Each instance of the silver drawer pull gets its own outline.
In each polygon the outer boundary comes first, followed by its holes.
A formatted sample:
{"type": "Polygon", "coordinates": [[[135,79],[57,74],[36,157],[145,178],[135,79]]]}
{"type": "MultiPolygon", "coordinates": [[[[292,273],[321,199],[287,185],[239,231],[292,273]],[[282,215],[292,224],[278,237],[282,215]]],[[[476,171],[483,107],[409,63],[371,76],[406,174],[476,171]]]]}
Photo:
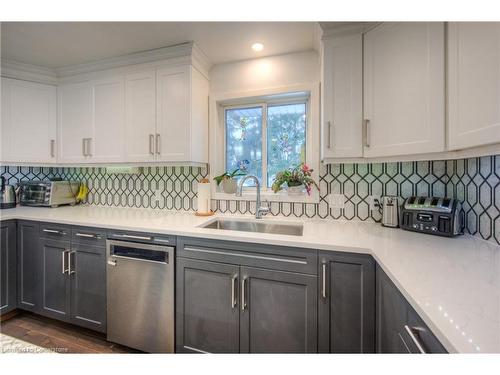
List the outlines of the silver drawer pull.
{"type": "Polygon", "coordinates": [[[63,231],[48,229],[43,229],[43,232],[53,234],[64,235],[67,234],[63,231]]]}
{"type": "Polygon", "coordinates": [[[77,233],[75,235],[79,237],[90,238],[101,239],[101,236],[96,234],[77,233]]]}
{"type": "Polygon", "coordinates": [[[156,154],[160,155],[161,153],[161,140],[160,138],[161,136],[158,132],[156,135],[156,154]]]}
{"type": "Polygon", "coordinates": [[[245,299],[245,286],[247,278],[248,277],[244,277],[242,280],[241,291],[241,310],[243,311],[246,309],[247,305],[245,299]]]}
{"type": "Polygon", "coordinates": [[[328,126],[328,133],[327,144],[328,142],[327,148],[330,149],[331,149],[331,127],[332,129],[331,122],[329,121],[327,122],[328,126]]]}
{"type": "Polygon", "coordinates": [[[66,254],[67,254],[71,251],[69,250],[64,250],[62,253],[62,274],[64,274],[69,270],[66,267],[66,254]]]}
{"type": "Polygon", "coordinates": [[[53,139],[51,140],[50,141],[50,155],[51,157],[55,157],[55,140],[53,139]]]}
{"type": "Polygon", "coordinates": [[[369,128],[370,121],[369,119],[365,119],[363,122],[364,128],[365,142],[365,147],[370,147],[370,126],[369,128]]]}
{"type": "Polygon", "coordinates": [[[152,239],[152,237],[148,236],[142,236],[123,234],[116,234],[113,236],[117,237],[131,239],[142,240],[151,241],[152,239]]]}
{"type": "Polygon", "coordinates": [[[404,327],[406,331],[418,349],[421,354],[426,354],[426,352],[418,339],[415,335],[412,328],[407,325],[404,326],[404,327]]]}
{"type": "Polygon", "coordinates": [[[231,281],[231,308],[233,308],[235,307],[237,303],[236,294],[236,287],[237,275],[234,275],[231,281]]]}
{"type": "Polygon", "coordinates": [[[154,138],[155,138],[154,134],[149,134],[149,153],[152,155],[154,155],[154,138]]]}
{"type": "Polygon", "coordinates": [[[70,251],[68,254],[68,275],[70,275],[76,273],[76,271],[74,270],[72,270],[71,263],[71,257],[72,259],[71,255],[77,253],[74,251],[70,251]]]}
{"type": "Polygon", "coordinates": [[[325,299],[326,299],[326,263],[323,263],[322,266],[322,298],[325,299]]]}

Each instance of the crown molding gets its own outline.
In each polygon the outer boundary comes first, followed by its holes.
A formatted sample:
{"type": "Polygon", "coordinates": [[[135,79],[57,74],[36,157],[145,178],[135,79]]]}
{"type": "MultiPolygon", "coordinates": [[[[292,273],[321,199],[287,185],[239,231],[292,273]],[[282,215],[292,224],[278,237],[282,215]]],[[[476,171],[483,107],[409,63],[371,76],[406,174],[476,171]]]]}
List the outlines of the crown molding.
{"type": "Polygon", "coordinates": [[[74,65],[57,69],[57,73],[58,77],[63,78],[106,70],[111,70],[136,65],[150,63],[166,60],[175,59],[182,62],[193,64],[200,70],[205,71],[209,71],[211,65],[205,54],[192,42],[187,42],[179,44],[120,56],[119,56],[82,64],[74,65]]]}
{"type": "Polygon", "coordinates": [[[341,25],[328,28],[322,30],[322,40],[329,37],[333,37],[351,34],[356,33],[364,33],[376,26],[382,23],[380,22],[351,22],[353,23],[348,23],[341,25]]]}
{"type": "Polygon", "coordinates": [[[115,71],[126,70],[130,67],[136,68],[141,65],[148,66],[155,66],[161,63],[170,64],[190,64],[208,79],[210,70],[212,65],[205,53],[193,42],[187,42],[181,44],[114,57],[91,62],[54,69],[33,65],[23,63],[11,60],[1,59],[1,75],[5,77],[37,82],[56,85],[62,81],[96,73],[101,73],[109,71],[115,71]]]}
{"type": "Polygon", "coordinates": [[[23,80],[46,84],[57,85],[58,81],[58,77],[56,71],[52,69],[35,65],[23,63],[12,60],[2,59],[1,62],[1,76],[4,77],[23,80]]]}

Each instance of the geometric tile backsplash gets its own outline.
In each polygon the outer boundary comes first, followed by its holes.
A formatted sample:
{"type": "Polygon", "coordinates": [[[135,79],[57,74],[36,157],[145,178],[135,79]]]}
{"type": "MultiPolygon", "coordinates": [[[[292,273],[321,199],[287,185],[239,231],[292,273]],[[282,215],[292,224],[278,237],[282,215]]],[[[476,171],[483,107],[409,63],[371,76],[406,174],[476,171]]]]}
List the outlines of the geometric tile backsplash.
{"type": "MultiPolygon", "coordinates": [[[[462,201],[466,221],[465,229],[469,233],[500,244],[500,155],[476,158],[442,161],[435,161],[341,164],[321,165],[319,181],[320,189],[320,202],[316,204],[277,202],[271,202],[271,215],[278,216],[313,217],[349,220],[377,221],[381,218],[378,212],[369,210],[369,195],[395,195],[405,198],[412,195],[453,197],[462,201]],[[331,209],[328,203],[328,194],[345,194],[345,209],[331,209]]],[[[12,185],[21,180],[42,180],[57,177],[84,181],[90,189],[86,204],[128,207],[138,207],[190,211],[196,208],[196,182],[209,175],[208,167],[142,167],[140,174],[107,174],[105,168],[93,167],[1,167],[0,172],[12,185]]],[[[233,213],[255,212],[255,202],[228,200],[212,200],[212,209],[220,212],[233,213]]]]}

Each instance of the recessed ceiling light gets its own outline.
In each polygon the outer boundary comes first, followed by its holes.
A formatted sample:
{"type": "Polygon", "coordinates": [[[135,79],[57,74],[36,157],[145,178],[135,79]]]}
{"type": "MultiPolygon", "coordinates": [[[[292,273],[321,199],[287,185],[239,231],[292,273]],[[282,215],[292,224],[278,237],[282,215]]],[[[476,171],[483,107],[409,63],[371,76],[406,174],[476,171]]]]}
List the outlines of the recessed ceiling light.
{"type": "Polygon", "coordinates": [[[252,51],[258,52],[263,50],[264,46],[262,43],[255,43],[250,47],[254,50],[252,51]]]}

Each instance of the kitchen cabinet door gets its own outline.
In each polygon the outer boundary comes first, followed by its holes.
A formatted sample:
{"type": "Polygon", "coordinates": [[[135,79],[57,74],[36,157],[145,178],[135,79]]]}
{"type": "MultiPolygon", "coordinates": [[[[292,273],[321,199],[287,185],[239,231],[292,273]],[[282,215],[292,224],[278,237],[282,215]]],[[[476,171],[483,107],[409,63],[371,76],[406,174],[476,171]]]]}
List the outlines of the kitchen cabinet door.
{"type": "Polygon", "coordinates": [[[190,66],[179,66],[169,68],[159,69],[157,72],[157,133],[155,139],[155,147],[156,157],[158,161],[189,161],[191,148],[190,85],[190,66]]]}
{"type": "Polygon", "coordinates": [[[339,36],[331,36],[323,39],[322,92],[322,158],[363,157],[362,135],[362,34],[358,34],[339,36]]]}
{"type": "Polygon", "coordinates": [[[1,161],[12,163],[26,163],[30,162],[43,163],[56,163],[56,135],[57,131],[56,116],[56,87],[54,86],[13,79],[1,78],[1,87],[2,116],[1,125],[1,161]]]}
{"type": "Polygon", "coordinates": [[[89,245],[72,243],[71,250],[68,261],[68,271],[70,282],[71,308],[71,322],[75,324],[101,332],[106,332],[106,278],[105,247],[101,247],[89,245]]]}
{"type": "Polygon", "coordinates": [[[59,119],[58,123],[59,135],[58,150],[59,162],[64,163],[83,163],[90,162],[89,140],[93,138],[94,120],[93,91],[91,81],[59,85],[59,94],[58,105],[59,119]]]}
{"type": "Polygon", "coordinates": [[[125,85],[126,109],[126,131],[125,135],[126,143],[126,155],[127,161],[134,162],[146,162],[155,160],[156,109],[156,70],[127,74],[125,85]]]}
{"type": "Polygon", "coordinates": [[[94,114],[92,134],[90,138],[88,146],[88,150],[91,162],[121,162],[125,161],[125,86],[123,76],[111,77],[105,79],[93,81],[94,114]]]}
{"type": "Polygon", "coordinates": [[[69,280],[67,276],[69,264],[70,241],[59,241],[42,238],[40,241],[40,248],[42,260],[42,302],[40,314],[56,319],[65,321],[69,321],[70,317],[69,313],[70,309],[69,280]]]}
{"type": "Polygon", "coordinates": [[[213,353],[239,353],[239,304],[238,299],[239,291],[238,284],[239,266],[233,265],[182,258],[177,258],[176,281],[176,352],[213,353]]]}
{"type": "Polygon", "coordinates": [[[325,353],[373,353],[375,349],[375,264],[372,258],[368,256],[354,254],[348,255],[340,255],[330,252],[320,252],[319,269],[320,274],[318,323],[319,351],[325,353]]]}
{"type": "Polygon", "coordinates": [[[444,22],[388,22],[382,24],[364,34],[364,157],[377,157],[427,153],[444,151],[445,143],[445,58],[444,22]]]}
{"type": "Polygon", "coordinates": [[[17,262],[16,258],[17,254],[16,227],[16,222],[11,220],[12,221],[4,221],[0,222],[0,316],[17,308],[17,262]]]}
{"type": "Polygon", "coordinates": [[[453,22],[448,24],[448,106],[449,116],[448,141],[450,150],[455,150],[500,142],[500,22],[453,22]]]}
{"type": "Polygon", "coordinates": [[[382,269],[377,266],[376,275],[377,300],[376,303],[377,330],[376,349],[377,353],[408,353],[412,354],[425,353],[446,353],[447,351],[422,320],[406,300],[382,269]]]}
{"type": "Polygon", "coordinates": [[[246,267],[241,267],[240,324],[240,349],[242,353],[317,353],[317,276],[246,267]]]}
{"type": "Polygon", "coordinates": [[[25,310],[33,312],[37,312],[41,309],[42,261],[39,243],[39,224],[34,222],[24,221],[18,221],[17,232],[17,275],[18,307],[25,310]]]}

